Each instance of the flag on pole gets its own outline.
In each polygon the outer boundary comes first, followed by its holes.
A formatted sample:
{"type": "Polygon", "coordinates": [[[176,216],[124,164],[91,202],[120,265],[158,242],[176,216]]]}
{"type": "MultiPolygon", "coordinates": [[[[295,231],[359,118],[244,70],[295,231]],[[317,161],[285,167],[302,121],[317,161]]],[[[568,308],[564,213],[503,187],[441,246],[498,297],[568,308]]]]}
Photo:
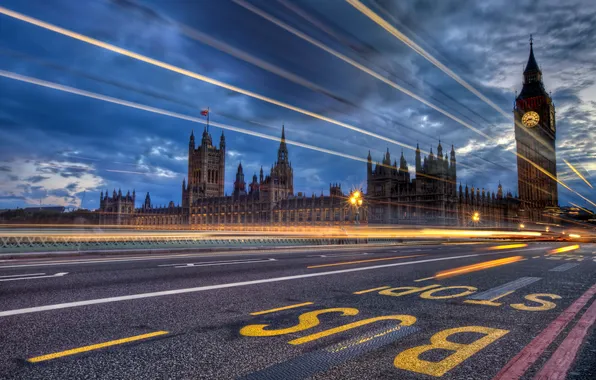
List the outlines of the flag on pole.
{"type": "Polygon", "coordinates": [[[207,128],[206,126],[207,132],[209,129],[209,112],[210,114],[209,106],[208,108],[201,111],[201,115],[207,117],[207,128]]]}

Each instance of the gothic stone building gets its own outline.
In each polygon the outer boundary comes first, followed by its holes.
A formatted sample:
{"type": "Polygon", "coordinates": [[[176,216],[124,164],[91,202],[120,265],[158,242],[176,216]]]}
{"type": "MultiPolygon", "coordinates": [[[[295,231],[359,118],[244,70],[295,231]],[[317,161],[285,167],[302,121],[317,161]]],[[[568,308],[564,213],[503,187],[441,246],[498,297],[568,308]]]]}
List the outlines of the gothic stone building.
{"type": "Polygon", "coordinates": [[[399,166],[395,160],[392,164],[389,149],[381,160],[374,165],[369,151],[367,167],[367,188],[368,220],[370,224],[393,224],[447,226],[460,226],[503,227],[515,224],[517,220],[518,201],[510,193],[504,194],[500,183],[496,194],[472,187],[470,192],[468,186],[463,190],[460,183],[458,192],[456,182],[456,162],[455,151],[452,145],[450,155],[443,154],[442,146],[439,141],[436,158],[431,148],[429,156],[422,159],[420,150],[417,145],[415,160],[415,178],[411,179],[407,163],[402,151],[399,166]],[[471,217],[477,212],[481,220],[475,222],[471,217]]]}
{"type": "MultiPolygon", "coordinates": [[[[162,207],[154,206],[148,193],[141,208],[134,209],[134,194],[122,196],[120,192],[112,197],[101,195],[100,210],[104,224],[125,224],[158,228],[180,228],[203,229],[224,228],[231,225],[244,226],[329,226],[354,223],[356,216],[355,209],[347,203],[348,198],[343,192],[339,184],[330,184],[329,195],[315,195],[307,196],[300,192],[294,194],[293,171],[285,138],[285,130],[282,126],[282,134],[276,161],[267,176],[261,167],[259,175],[255,173],[248,185],[241,162],[238,166],[232,194],[224,195],[225,151],[225,137],[221,134],[219,147],[213,146],[211,135],[205,129],[199,147],[195,146],[194,133],[190,135],[188,181],[182,182],[182,205],[170,204],[162,207]]],[[[436,158],[432,151],[428,157],[421,158],[420,148],[416,149],[415,178],[410,178],[409,168],[402,152],[399,168],[396,161],[392,163],[389,151],[374,166],[369,152],[367,168],[367,192],[359,220],[363,223],[380,224],[419,224],[449,226],[467,226],[472,224],[471,216],[478,211],[481,221],[474,225],[501,227],[508,225],[517,215],[518,201],[509,193],[504,196],[501,184],[496,194],[478,188],[456,187],[456,160],[453,145],[449,157],[439,142],[436,158]]]]}
{"type": "MultiPolygon", "coordinates": [[[[225,138],[222,132],[218,148],[213,145],[212,138],[206,128],[203,133],[200,145],[196,148],[194,133],[190,135],[189,148],[188,183],[182,182],[182,205],[176,205],[172,202],[166,207],[157,207],[152,204],[148,193],[142,207],[136,210],[131,207],[119,209],[118,219],[108,219],[108,207],[103,207],[113,201],[110,198],[100,206],[100,212],[107,215],[103,220],[118,224],[126,224],[164,228],[212,229],[228,225],[307,226],[329,226],[355,222],[355,210],[348,205],[347,199],[338,183],[330,185],[329,195],[316,195],[306,196],[302,192],[294,193],[293,172],[285,139],[285,128],[282,127],[281,141],[277,153],[277,159],[269,174],[265,176],[262,166],[258,177],[254,174],[251,182],[247,185],[242,164],[238,165],[233,191],[231,195],[224,195],[225,165],[225,138]]],[[[366,214],[358,220],[366,223],[366,214]]]]}

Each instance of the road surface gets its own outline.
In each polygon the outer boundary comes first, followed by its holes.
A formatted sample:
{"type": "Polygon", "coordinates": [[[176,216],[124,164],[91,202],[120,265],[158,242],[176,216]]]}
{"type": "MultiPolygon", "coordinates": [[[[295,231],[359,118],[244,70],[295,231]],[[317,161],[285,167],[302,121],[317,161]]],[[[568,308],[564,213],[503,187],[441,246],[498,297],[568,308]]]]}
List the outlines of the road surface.
{"type": "Polygon", "coordinates": [[[511,243],[451,244],[326,250],[308,249],[290,252],[225,253],[13,260],[0,261],[0,378],[14,379],[303,379],[516,379],[596,379],[596,339],[593,332],[596,315],[596,245],[586,244],[567,252],[548,253],[571,244],[535,243],[490,249],[511,243]]]}

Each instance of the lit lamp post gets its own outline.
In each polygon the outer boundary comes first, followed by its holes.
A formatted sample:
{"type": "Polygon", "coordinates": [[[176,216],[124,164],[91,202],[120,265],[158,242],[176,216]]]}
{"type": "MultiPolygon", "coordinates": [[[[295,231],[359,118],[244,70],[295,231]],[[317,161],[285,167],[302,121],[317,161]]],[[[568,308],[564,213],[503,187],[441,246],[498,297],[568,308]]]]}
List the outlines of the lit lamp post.
{"type": "Polygon", "coordinates": [[[475,224],[479,223],[480,219],[480,217],[479,212],[474,212],[472,216],[472,220],[475,224]]]}
{"type": "Polygon", "coordinates": [[[521,223],[520,223],[519,227],[520,229],[524,229],[525,228],[525,224],[521,223]]]}
{"type": "Polygon", "coordinates": [[[349,200],[350,204],[355,208],[355,224],[359,224],[359,210],[363,203],[363,200],[361,192],[357,190],[356,190],[351,193],[349,200]]]}

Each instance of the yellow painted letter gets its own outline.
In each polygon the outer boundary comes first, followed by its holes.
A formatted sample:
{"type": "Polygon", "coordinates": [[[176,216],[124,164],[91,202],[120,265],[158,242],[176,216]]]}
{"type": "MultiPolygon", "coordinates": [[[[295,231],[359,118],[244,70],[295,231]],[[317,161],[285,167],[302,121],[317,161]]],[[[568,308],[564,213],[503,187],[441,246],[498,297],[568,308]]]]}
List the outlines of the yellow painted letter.
{"type": "Polygon", "coordinates": [[[475,293],[477,290],[477,288],[469,286],[452,286],[448,287],[444,287],[427,291],[421,294],[420,297],[426,299],[446,299],[466,296],[475,293]],[[468,289],[462,292],[451,295],[439,296],[433,296],[434,293],[442,291],[448,290],[451,289],[468,289]]]}
{"type": "Polygon", "coordinates": [[[246,336],[272,336],[283,335],[303,331],[321,324],[318,318],[319,315],[329,313],[342,313],[341,316],[353,316],[360,312],[354,308],[331,308],[329,309],[322,309],[304,313],[299,316],[299,323],[296,325],[285,329],[269,330],[264,329],[270,325],[265,324],[257,325],[249,325],[244,327],[240,330],[240,334],[246,336]]]}
{"type": "Polygon", "coordinates": [[[430,339],[431,344],[419,346],[403,351],[395,357],[394,366],[398,368],[424,374],[435,376],[442,376],[449,371],[470,357],[509,332],[508,330],[504,330],[479,326],[469,326],[465,327],[444,330],[432,336],[430,339]],[[484,334],[484,336],[469,344],[461,344],[448,341],[447,338],[451,335],[465,332],[472,332],[484,334]],[[455,351],[454,353],[442,360],[437,362],[432,362],[420,359],[419,356],[423,353],[434,349],[441,349],[455,351]]]}
{"type": "Polygon", "coordinates": [[[305,343],[331,335],[335,334],[355,328],[360,326],[365,325],[379,321],[386,320],[398,320],[402,322],[398,325],[405,326],[410,326],[416,322],[416,318],[412,316],[408,315],[391,315],[387,316],[375,317],[363,320],[358,321],[341,326],[333,328],[317,333],[313,334],[300,338],[295,339],[288,342],[288,343],[293,345],[297,345],[305,343]]]}
{"type": "Polygon", "coordinates": [[[379,294],[399,297],[400,296],[411,294],[424,291],[426,290],[435,288],[441,286],[439,285],[428,285],[430,286],[422,287],[401,287],[388,289],[380,291],[379,294]],[[397,290],[401,290],[402,291],[396,293],[397,290]]]}
{"type": "Polygon", "coordinates": [[[561,299],[561,297],[555,294],[529,294],[524,297],[526,300],[538,303],[541,305],[539,306],[528,306],[524,304],[511,304],[510,306],[515,309],[519,310],[528,311],[544,311],[552,309],[556,307],[555,303],[547,301],[540,299],[540,297],[554,299],[552,300],[561,299]]]}

